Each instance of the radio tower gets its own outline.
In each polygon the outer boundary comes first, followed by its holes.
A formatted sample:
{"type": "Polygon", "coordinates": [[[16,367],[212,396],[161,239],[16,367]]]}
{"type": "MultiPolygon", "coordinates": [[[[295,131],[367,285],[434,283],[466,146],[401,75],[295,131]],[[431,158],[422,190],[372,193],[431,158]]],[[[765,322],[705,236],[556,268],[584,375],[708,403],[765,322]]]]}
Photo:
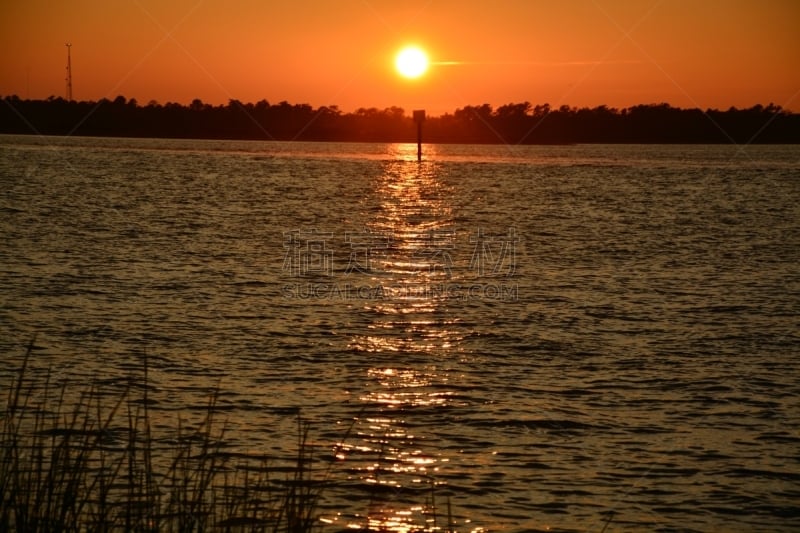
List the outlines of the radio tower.
{"type": "Polygon", "coordinates": [[[70,52],[71,48],[71,43],[66,43],[67,51],[67,63],[66,70],[67,74],[66,81],[66,99],[71,102],[73,100],[72,89],[72,81],[71,60],[71,56],[70,52]]]}

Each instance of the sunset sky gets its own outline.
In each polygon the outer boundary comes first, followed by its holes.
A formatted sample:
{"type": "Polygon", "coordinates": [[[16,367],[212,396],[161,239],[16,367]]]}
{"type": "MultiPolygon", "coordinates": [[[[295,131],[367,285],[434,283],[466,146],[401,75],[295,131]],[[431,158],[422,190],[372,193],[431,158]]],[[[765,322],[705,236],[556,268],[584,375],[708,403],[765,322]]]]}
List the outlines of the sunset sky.
{"type": "Polygon", "coordinates": [[[65,95],[66,42],[72,43],[73,98],[87,101],[124,95],[146,105],[149,101],[189,103],[194,97],[215,105],[238,100],[338,105],[344,112],[366,107],[425,108],[434,115],[465,106],[529,101],[534,104],[625,107],[637,104],[666,102],[675,106],[725,109],[772,103],[800,112],[800,2],[793,0],[570,0],[562,2],[533,0],[324,0],[272,1],[260,0],[95,0],[0,0],[0,94],[32,98],[65,95]],[[401,77],[394,71],[394,54],[408,42],[424,48],[433,63],[425,75],[414,81],[401,77]]]}

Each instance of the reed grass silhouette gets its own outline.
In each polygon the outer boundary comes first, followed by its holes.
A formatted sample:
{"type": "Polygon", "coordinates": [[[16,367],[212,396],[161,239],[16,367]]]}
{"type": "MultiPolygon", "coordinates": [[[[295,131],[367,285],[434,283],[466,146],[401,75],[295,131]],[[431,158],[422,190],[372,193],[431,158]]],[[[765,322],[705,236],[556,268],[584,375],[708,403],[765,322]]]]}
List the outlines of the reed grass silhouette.
{"type": "Polygon", "coordinates": [[[108,393],[94,384],[70,403],[66,385],[54,386],[49,371],[43,382],[29,379],[26,374],[34,344],[30,342],[20,369],[8,390],[5,409],[0,412],[0,531],[53,532],[161,531],[182,533],[208,530],[299,533],[313,530],[317,525],[317,505],[333,464],[320,467],[309,439],[309,426],[298,416],[298,451],[292,469],[271,468],[266,458],[224,452],[225,427],[215,419],[218,390],[211,394],[202,422],[192,428],[178,424],[168,460],[155,460],[157,446],[151,431],[146,366],[142,383],[132,381],[106,405],[108,393]]]}

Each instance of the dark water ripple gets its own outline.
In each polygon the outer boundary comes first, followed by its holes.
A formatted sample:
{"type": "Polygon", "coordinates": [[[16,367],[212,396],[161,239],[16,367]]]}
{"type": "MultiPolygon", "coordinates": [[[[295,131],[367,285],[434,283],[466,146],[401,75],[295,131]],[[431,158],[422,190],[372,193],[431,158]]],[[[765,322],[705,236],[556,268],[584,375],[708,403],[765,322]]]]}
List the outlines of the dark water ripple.
{"type": "Polygon", "coordinates": [[[441,514],[448,498],[460,531],[794,531],[800,529],[800,334],[800,154],[796,147],[658,146],[496,147],[430,146],[429,161],[415,163],[415,147],[383,145],[325,145],[94,139],[26,139],[3,136],[0,140],[0,347],[0,374],[13,374],[31,336],[38,335],[31,372],[42,377],[51,367],[58,382],[98,383],[108,396],[130,384],[145,390],[165,450],[177,416],[187,421],[203,418],[211,390],[221,389],[216,405],[226,420],[229,457],[269,457],[285,470],[294,453],[297,413],[308,419],[322,459],[340,454],[322,510],[338,530],[370,519],[394,530],[425,523],[420,508],[434,496],[441,514]],[[287,270],[290,231],[322,232],[330,269],[287,270]],[[370,268],[353,271],[347,265],[365,250],[352,244],[373,234],[391,237],[373,244],[370,268]],[[517,239],[512,269],[498,258],[510,228],[517,239]],[[482,272],[474,264],[479,234],[493,237],[482,272]],[[349,293],[344,286],[388,289],[380,296],[349,293]],[[147,384],[139,380],[145,355],[149,368],[147,384]],[[423,292],[443,284],[461,290],[423,292]]]}

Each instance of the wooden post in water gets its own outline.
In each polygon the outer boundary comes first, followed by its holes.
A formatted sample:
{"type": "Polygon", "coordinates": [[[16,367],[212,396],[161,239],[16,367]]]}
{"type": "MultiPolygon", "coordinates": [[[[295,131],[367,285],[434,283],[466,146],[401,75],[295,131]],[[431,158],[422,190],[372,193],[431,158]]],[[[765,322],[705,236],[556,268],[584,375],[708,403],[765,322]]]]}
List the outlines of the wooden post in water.
{"type": "Polygon", "coordinates": [[[422,123],[425,119],[425,110],[413,110],[413,118],[417,126],[417,151],[418,161],[421,161],[422,155],[422,123]]]}

